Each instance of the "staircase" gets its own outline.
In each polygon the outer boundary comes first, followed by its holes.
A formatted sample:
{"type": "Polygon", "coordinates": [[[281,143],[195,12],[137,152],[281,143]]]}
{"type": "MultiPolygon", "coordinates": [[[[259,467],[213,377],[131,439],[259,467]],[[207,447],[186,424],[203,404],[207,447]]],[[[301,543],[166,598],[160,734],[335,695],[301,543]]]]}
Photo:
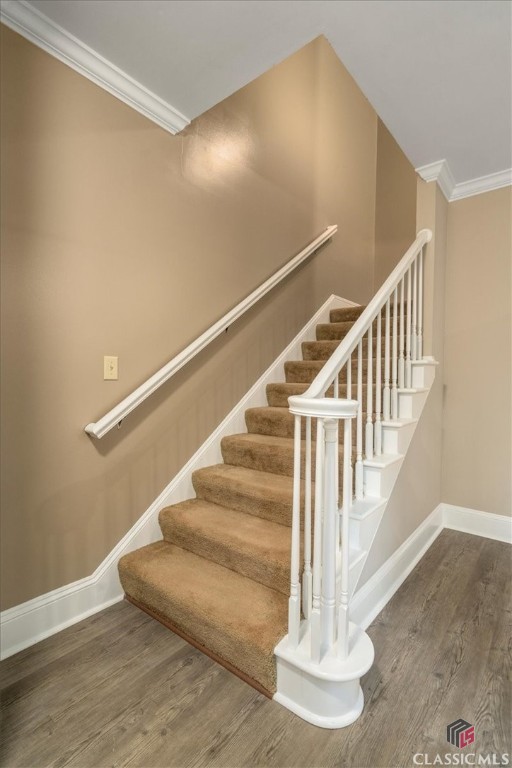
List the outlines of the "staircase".
{"type": "Polygon", "coordinates": [[[191,476],[196,497],[161,509],[159,521],[163,539],[126,555],[119,562],[120,579],[127,598],[251,684],[306,719],[324,727],[339,727],[353,721],[363,708],[359,679],[373,663],[373,648],[367,635],[349,621],[349,604],[434,376],[433,361],[422,357],[421,314],[422,245],[430,239],[424,234],[420,244],[407,254],[369,306],[333,309],[328,322],[316,325],[316,340],[302,342],[302,360],[285,361],[285,381],[266,386],[267,405],[245,410],[246,433],[222,437],[221,446],[223,463],[198,469],[191,476]]]}

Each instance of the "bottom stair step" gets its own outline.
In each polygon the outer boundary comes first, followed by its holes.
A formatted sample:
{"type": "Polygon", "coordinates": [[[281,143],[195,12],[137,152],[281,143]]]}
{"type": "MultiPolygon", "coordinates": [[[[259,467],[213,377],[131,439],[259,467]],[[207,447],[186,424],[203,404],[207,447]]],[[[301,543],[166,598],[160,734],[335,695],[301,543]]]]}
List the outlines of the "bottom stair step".
{"type": "Polygon", "coordinates": [[[273,649],[287,632],[287,598],[282,594],[217,564],[161,540],[126,555],[119,562],[119,572],[122,586],[127,595],[169,623],[271,693],[276,690],[276,670],[273,649]]]}

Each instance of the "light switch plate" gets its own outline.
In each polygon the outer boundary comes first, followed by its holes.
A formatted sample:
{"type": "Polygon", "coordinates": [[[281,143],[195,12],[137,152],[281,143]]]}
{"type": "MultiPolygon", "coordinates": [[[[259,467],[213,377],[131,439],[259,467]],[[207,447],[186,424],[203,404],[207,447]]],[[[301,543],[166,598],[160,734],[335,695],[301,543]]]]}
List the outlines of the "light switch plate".
{"type": "Polygon", "coordinates": [[[118,356],[104,356],[104,380],[118,380],[118,356]]]}

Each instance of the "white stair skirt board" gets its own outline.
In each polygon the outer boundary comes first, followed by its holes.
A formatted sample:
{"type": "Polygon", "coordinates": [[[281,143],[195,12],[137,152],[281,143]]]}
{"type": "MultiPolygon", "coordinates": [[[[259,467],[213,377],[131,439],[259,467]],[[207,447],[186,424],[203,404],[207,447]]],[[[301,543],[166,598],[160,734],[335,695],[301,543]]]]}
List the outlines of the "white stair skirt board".
{"type": "Polygon", "coordinates": [[[117,562],[125,554],[160,539],[161,533],[158,524],[158,514],[162,508],[195,496],[191,478],[193,472],[197,469],[222,462],[220,443],[223,436],[246,431],[245,410],[252,407],[266,405],[266,384],[276,381],[284,381],[284,362],[290,359],[301,359],[301,344],[305,341],[315,341],[316,324],[328,322],[330,309],[358,306],[355,302],[331,295],[318,311],[205,442],[95,571],[92,575],[2,612],[0,616],[0,658],[5,658],[107,607],[123,598],[123,593],[118,579],[117,562]]]}
{"type": "Polygon", "coordinates": [[[363,693],[360,684],[361,677],[371,668],[374,658],[374,648],[369,636],[358,626],[350,621],[349,630],[349,654],[346,660],[339,659],[334,652],[326,654],[320,664],[312,663],[309,657],[310,636],[307,632],[301,640],[298,649],[290,648],[287,635],[275,649],[277,660],[277,693],[273,696],[274,700],[312,724],[325,728],[334,729],[344,727],[354,722],[361,714],[364,704],[363,693]]]}

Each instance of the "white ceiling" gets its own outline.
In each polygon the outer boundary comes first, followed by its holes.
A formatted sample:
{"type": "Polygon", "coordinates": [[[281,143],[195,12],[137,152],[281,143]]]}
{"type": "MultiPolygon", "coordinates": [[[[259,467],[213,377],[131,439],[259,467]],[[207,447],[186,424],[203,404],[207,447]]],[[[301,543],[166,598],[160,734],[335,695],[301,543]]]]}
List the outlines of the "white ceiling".
{"type": "Polygon", "coordinates": [[[416,168],[446,158],[456,184],[511,168],[512,116],[511,2],[504,0],[68,0],[30,0],[32,5],[191,120],[319,35],[324,34],[416,168]]]}

